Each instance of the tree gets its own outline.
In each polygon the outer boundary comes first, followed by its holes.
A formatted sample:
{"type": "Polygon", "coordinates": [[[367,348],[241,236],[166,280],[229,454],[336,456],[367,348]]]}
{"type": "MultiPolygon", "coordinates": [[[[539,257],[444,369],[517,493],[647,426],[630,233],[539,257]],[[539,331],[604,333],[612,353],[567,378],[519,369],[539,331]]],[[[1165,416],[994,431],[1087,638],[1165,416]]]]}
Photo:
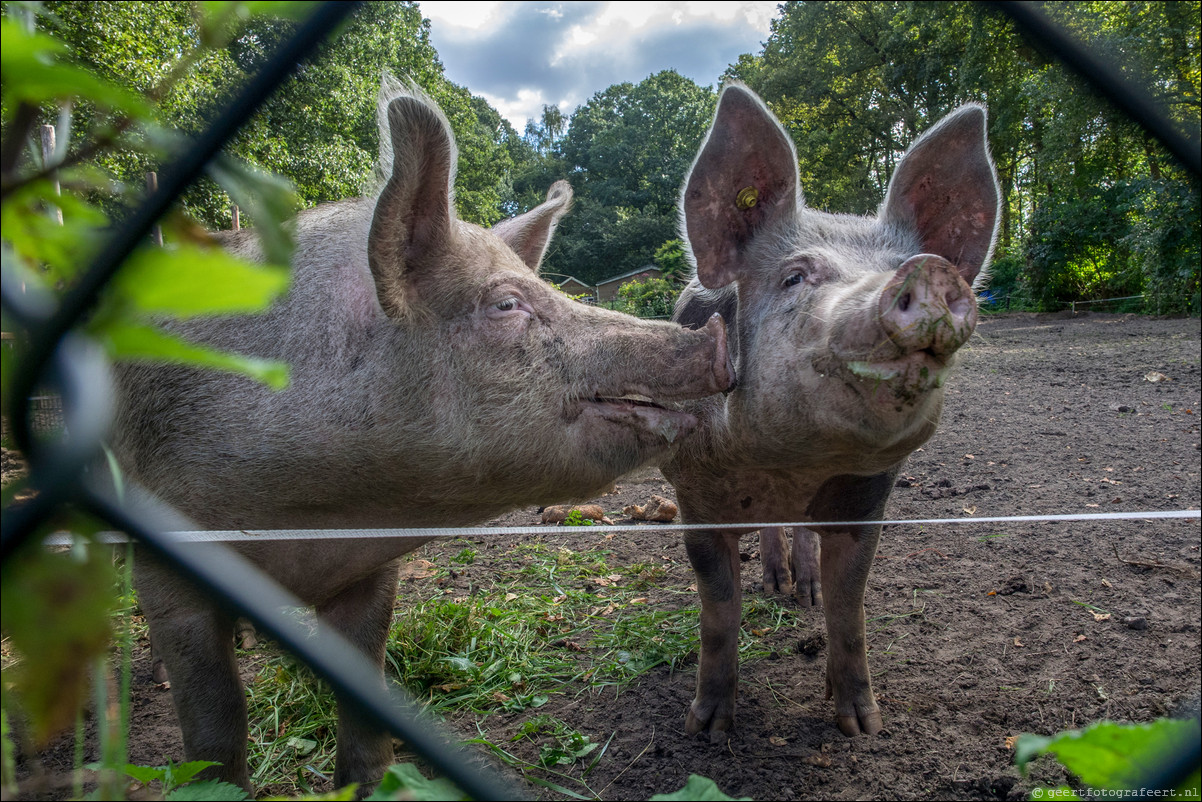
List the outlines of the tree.
{"type": "Polygon", "coordinates": [[[660,245],[676,236],[678,190],[712,116],[716,101],[714,91],[667,69],[636,84],[625,83],[609,86],[576,110],[558,150],[564,173],[570,177],[577,194],[576,210],[565,219],[547,257],[550,270],[594,281],[649,265],[660,245]]]}
{"type": "Polygon", "coordinates": [[[662,277],[671,283],[682,284],[690,279],[690,267],[685,252],[684,243],[678,239],[673,239],[666,242],[655,251],[654,258],[654,263],[660,268],[662,277]]]}
{"type": "MultiPolygon", "coordinates": [[[[357,195],[371,183],[378,152],[376,105],[381,75],[386,71],[417,84],[439,103],[455,131],[460,154],[455,200],[462,218],[487,225],[501,218],[500,206],[512,195],[508,174],[512,163],[504,146],[499,113],[447,80],[416,2],[364,3],[338,35],[325,43],[244,128],[230,149],[234,154],[291,179],[306,206],[357,195]]],[[[179,74],[158,91],[180,53],[198,51],[204,31],[193,3],[99,2],[47,2],[48,19],[77,60],[102,77],[151,94],[161,122],[188,134],[196,134],[208,119],[264,63],[296,26],[293,20],[263,17],[223,23],[235,28],[228,48],[206,50],[195,60],[179,65],[179,74]]],[[[201,183],[184,196],[185,207],[211,227],[229,227],[229,200],[213,183],[201,183]]],[[[141,181],[141,175],[156,166],[152,155],[121,152],[108,155],[101,165],[126,181],[141,181]]]]}

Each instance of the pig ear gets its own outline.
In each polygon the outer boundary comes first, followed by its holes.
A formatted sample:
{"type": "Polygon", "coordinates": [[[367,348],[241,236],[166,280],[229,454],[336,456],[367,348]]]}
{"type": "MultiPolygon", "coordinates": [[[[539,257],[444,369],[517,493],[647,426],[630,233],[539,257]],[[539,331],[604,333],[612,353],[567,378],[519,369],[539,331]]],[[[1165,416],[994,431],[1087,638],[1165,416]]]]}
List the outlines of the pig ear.
{"type": "Polygon", "coordinates": [[[978,104],[968,104],[951,113],[914,143],[900,162],[890,182],[880,215],[884,221],[916,231],[920,239],[922,251],[942,256],[957,266],[962,277],[970,284],[989,260],[998,227],[1000,190],[986,140],[986,109],[978,104]]]}
{"type": "Polygon", "coordinates": [[[796,155],[792,142],[765,104],[749,90],[739,85],[728,85],[720,96],[714,122],[689,173],[681,199],[684,235],[692,250],[700,282],[709,289],[721,287],[737,279],[747,269],[746,248],[757,233],[776,222],[794,217],[801,201],[796,155]]]}
{"type": "Polygon", "coordinates": [[[536,273],[560,218],[571,208],[573,192],[569,183],[561,179],[551,186],[546,201],[525,214],[502,221],[492,228],[492,232],[500,238],[536,273]]]}
{"type": "Polygon", "coordinates": [[[392,148],[391,174],[377,202],[368,239],[368,258],[381,305],[388,316],[396,316],[403,308],[407,290],[415,291],[422,278],[438,268],[441,255],[447,250],[453,222],[452,189],[457,153],[449,125],[435,106],[416,97],[402,95],[388,103],[386,112],[392,148]]]}

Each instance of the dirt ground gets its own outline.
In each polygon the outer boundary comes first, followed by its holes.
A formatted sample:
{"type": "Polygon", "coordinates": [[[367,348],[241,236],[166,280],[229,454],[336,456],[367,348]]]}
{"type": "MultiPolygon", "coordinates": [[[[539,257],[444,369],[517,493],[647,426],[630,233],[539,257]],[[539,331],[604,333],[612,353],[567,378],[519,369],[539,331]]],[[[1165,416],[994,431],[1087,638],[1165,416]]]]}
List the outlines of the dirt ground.
{"type": "MultiPolygon", "coordinates": [[[[1047,734],[1104,719],[1143,722],[1187,708],[1200,694],[1200,528],[1197,520],[1123,520],[1110,522],[886,526],[867,591],[869,664],[887,730],[877,736],[848,739],[838,732],[824,690],[825,650],[801,649],[824,631],[821,611],[800,609],[802,628],[768,635],[774,656],[741,665],[737,726],[725,744],[716,745],[684,735],[684,715],[694,691],[695,656],[682,670],[655,669],[618,696],[554,696],[541,710],[600,742],[616,734],[588,780],[604,799],[637,799],[679,789],[691,773],[709,776],[727,794],[761,799],[1022,799],[1037,784],[1071,783],[1063,769],[1042,758],[1027,778],[1019,777],[1005,739],[1024,732],[1047,734]]],[[[1064,315],[1011,314],[984,318],[950,381],[940,430],[908,462],[889,503],[888,517],[901,519],[1196,509],[1201,505],[1199,416],[1202,412],[1199,321],[1102,314],[1064,315]]],[[[652,560],[668,569],[661,586],[648,592],[651,605],[678,606],[693,578],[680,539],[650,533],[613,537],[577,528],[547,531],[549,543],[611,550],[613,565],[652,560]]],[[[183,757],[168,694],[152,688],[146,654],[135,662],[131,762],[153,765],[183,757]]],[[[650,468],[622,479],[616,493],[597,500],[607,511],[673,492],[659,473],[650,468]]],[[[476,561],[456,581],[481,583],[506,557],[510,543],[481,539],[476,561]]],[[[744,537],[744,594],[762,593],[757,539],[744,537]]],[[[528,714],[497,714],[486,719],[490,738],[499,743],[513,734],[528,714]]],[[[493,523],[524,526],[540,520],[533,508],[512,513],[493,523]]],[[[417,556],[446,563],[451,546],[433,543],[417,556]]],[[[478,736],[474,719],[447,722],[464,739],[478,736]]],[[[516,780],[520,794],[550,799],[561,795],[516,780]]]]}

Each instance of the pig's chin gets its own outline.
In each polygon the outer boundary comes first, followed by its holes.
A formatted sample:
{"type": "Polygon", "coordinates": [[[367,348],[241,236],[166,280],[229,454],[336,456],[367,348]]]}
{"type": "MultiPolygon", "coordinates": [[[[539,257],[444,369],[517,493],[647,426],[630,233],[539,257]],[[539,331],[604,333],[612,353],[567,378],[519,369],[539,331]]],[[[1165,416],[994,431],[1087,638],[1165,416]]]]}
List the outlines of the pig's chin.
{"type": "Polygon", "coordinates": [[[951,365],[949,360],[922,349],[897,358],[885,360],[869,358],[846,358],[824,366],[863,399],[879,415],[886,417],[897,415],[905,416],[922,410],[930,398],[942,388],[951,365]]]}
{"type": "Polygon", "coordinates": [[[572,426],[577,427],[588,440],[594,443],[605,443],[608,447],[650,452],[660,452],[669,448],[680,439],[692,432],[699,420],[692,414],[663,408],[647,400],[628,398],[595,398],[581,403],[572,426]]]}

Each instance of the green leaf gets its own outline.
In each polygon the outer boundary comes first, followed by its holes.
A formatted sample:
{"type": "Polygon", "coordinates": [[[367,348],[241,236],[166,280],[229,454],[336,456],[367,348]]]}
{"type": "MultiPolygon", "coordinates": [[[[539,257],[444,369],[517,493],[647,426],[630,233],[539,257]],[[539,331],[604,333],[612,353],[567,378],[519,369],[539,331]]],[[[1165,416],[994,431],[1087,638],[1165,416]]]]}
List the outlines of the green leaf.
{"type": "Polygon", "coordinates": [[[205,314],[224,314],[260,311],[288,287],[289,279],[288,269],[251,264],[218,248],[202,248],[189,243],[175,248],[142,247],[132,255],[114,280],[114,290],[121,299],[129,301],[141,311],[150,314],[166,314],[183,317],[205,314]]]}
{"type": "Polygon", "coordinates": [[[108,222],[102,211],[70,194],[56,195],[49,179],[30,183],[17,189],[0,208],[0,219],[5,241],[42,283],[51,286],[70,277],[97,252],[102,229],[108,222]],[[51,205],[63,211],[62,224],[49,214],[51,205]]]}
{"type": "Polygon", "coordinates": [[[207,169],[211,177],[228,193],[230,197],[252,219],[266,260],[278,264],[289,264],[292,255],[293,243],[289,226],[284,225],[294,214],[299,205],[299,200],[291,184],[284,179],[257,169],[241,161],[222,155],[209,164],[207,169]]]}
{"type": "Polygon", "coordinates": [[[177,788],[165,795],[165,799],[171,802],[202,802],[209,800],[224,802],[238,802],[251,799],[243,789],[231,783],[214,780],[206,780],[191,783],[177,788]]]}
{"type": "Polygon", "coordinates": [[[15,760],[15,745],[9,723],[7,707],[0,708],[0,749],[2,753],[0,757],[0,775],[3,779],[0,783],[0,788],[6,797],[15,799],[17,791],[16,785],[15,760]]]}
{"type": "Polygon", "coordinates": [[[668,794],[657,794],[650,797],[652,801],[672,802],[694,800],[701,802],[719,802],[729,800],[751,800],[750,797],[733,798],[723,793],[711,779],[699,775],[691,774],[682,790],[668,794]]]}
{"type": "Polygon", "coordinates": [[[1196,720],[1161,719],[1148,724],[1121,724],[1107,721],[1099,722],[1083,730],[1068,731],[1049,737],[1024,734],[1015,741],[1015,762],[1025,773],[1025,765],[1036,756],[1051,752],[1068,769],[1089,786],[1108,789],[1132,789],[1190,733],[1197,730],[1196,720]]]}
{"type": "Polygon", "coordinates": [[[365,799],[370,800],[387,800],[401,798],[413,799],[419,802],[433,802],[437,800],[461,800],[469,798],[448,780],[440,778],[428,779],[421,775],[413,764],[401,764],[390,767],[374,793],[365,799]]]}
{"type": "MultiPolygon", "coordinates": [[[[162,766],[158,767],[154,767],[131,764],[125,766],[124,772],[133,779],[144,785],[146,785],[154,781],[161,781],[167,776],[167,768],[162,766]]],[[[100,768],[100,764],[94,764],[98,770],[100,768]]]]}
{"type": "Polygon", "coordinates": [[[448,663],[455,668],[466,673],[473,673],[477,672],[478,668],[474,662],[467,658],[455,656],[444,658],[444,662],[448,663]]]}
{"type": "Polygon", "coordinates": [[[74,548],[67,552],[51,552],[32,541],[28,546],[5,560],[0,585],[0,624],[24,659],[5,672],[11,671],[35,743],[41,749],[53,735],[72,725],[89,686],[89,669],[95,656],[103,655],[108,647],[115,576],[109,550],[100,548],[74,548]]]}
{"type": "Polygon", "coordinates": [[[245,21],[256,17],[277,18],[301,22],[310,15],[317,3],[312,1],[296,0],[289,2],[280,2],[276,0],[207,0],[198,4],[202,13],[201,20],[204,29],[215,32],[227,26],[232,20],[245,21]]]}
{"type": "Polygon", "coordinates": [[[193,344],[148,325],[115,320],[94,333],[106,346],[112,359],[146,359],[178,364],[208,367],[242,374],[267,384],[271,389],[280,390],[287,386],[289,369],[287,363],[237,355],[193,344]]]}

